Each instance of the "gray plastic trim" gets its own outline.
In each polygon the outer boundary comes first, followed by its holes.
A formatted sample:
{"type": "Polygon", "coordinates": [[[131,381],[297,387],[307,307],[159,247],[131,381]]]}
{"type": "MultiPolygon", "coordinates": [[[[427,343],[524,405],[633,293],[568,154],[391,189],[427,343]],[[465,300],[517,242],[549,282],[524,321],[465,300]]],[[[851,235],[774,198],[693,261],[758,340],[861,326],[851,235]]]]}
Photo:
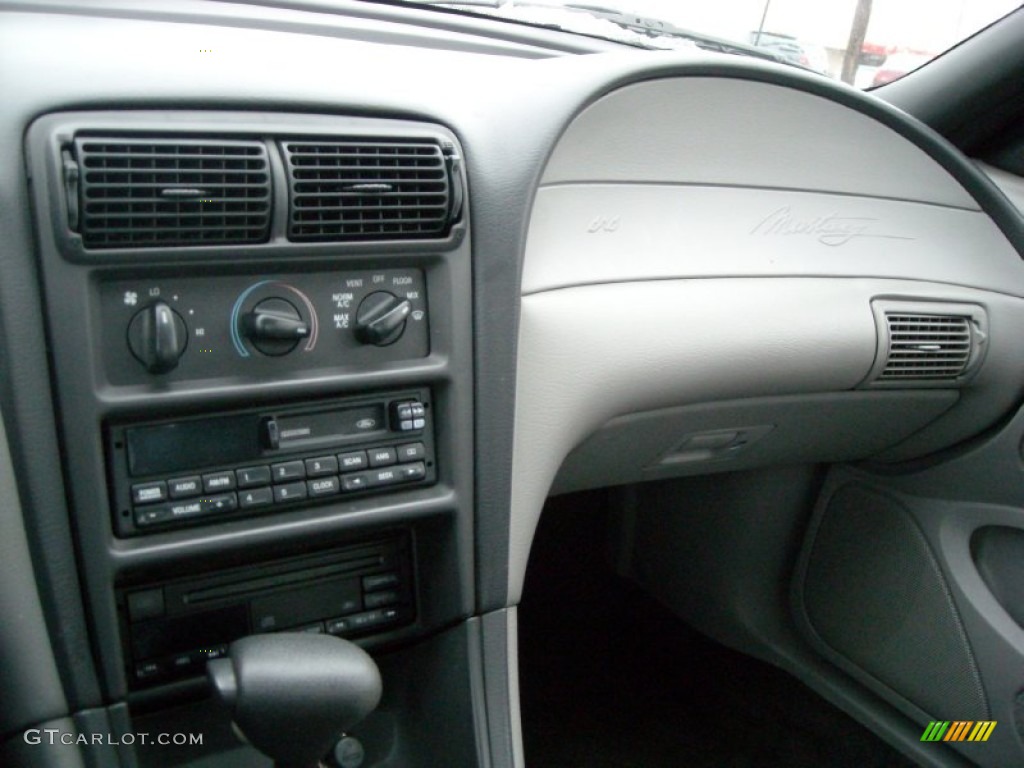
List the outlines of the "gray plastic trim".
{"type": "Polygon", "coordinates": [[[919,147],[875,119],[829,99],[778,84],[700,77],[657,80],[626,86],[588,106],[570,125],[552,154],[542,180],[543,185],[582,181],[715,184],[820,191],[934,203],[977,210],[977,203],[952,176],[919,147]]]}
{"type": "MultiPolygon", "coordinates": [[[[998,294],[913,282],[863,279],[788,278],[766,279],[733,278],[628,282],[566,288],[523,296],[521,307],[509,565],[510,601],[519,599],[535,525],[558,470],[568,453],[610,420],[631,413],[748,398],[810,395],[856,389],[874,363],[878,338],[870,301],[879,296],[972,303],[985,307],[990,319],[992,352],[959,403],[931,429],[912,431],[923,424],[908,412],[898,417],[919,456],[979,433],[1012,407],[1024,384],[1024,352],[1016,342],[1016,329],[1024,322],[1024,302],[998,294]]],[[[803,462],[829,459],[825,448],[818,454],[799,454],[803,462]]],[[[771,409],[764,409],[757,424],[774,423],[771,409]]],[[[760,442],[770,449],[771,436],[760,442]]],[[[633,435],[643,446],[644,435],[633,435]]],[[[747,423],[724,426],[757,426],[747,423]]]]}
{"type": "Polygon", "coordinates": [[[867,457],[896,444],[942,415],[958,401],[958,394],[952,390],[918,392],[850,392],[762,398],[702,404],[630,414],[610,420],[567,455],[553,483],[551,494],[621,484],[785,464],[850,461],[867,457]],[[682,436],[695,434],[709,438],[738,436],[721,451],[707,449],[675,454],[682,436]]]}
{"type": "Polygon", "coordinates": [[[1024,262],[987,215],[959,207],[917,204],[897,200],[787,190],[662,183],[576,183],[540,188],[536,198],[524,260],[523,294],[578,284],[678,277],[753,276],[864,276],[921,279],[1024,294],[1024,262]]]}
{"type": "MultiPolygon", "coordinates": [[[[931,470],[895,477],[873,475],[848,467],[837,467],[831,472],[821,498],[825,500],[838,488],[851,482],[892,496],[909,512],[928,541],[947,582],[974,654],[991,711],[991,718],[999,723],[984,751],[967,743],[950,746],[981,766],[997,767],[1020,764],[1024,751],[1014,725],[1014,699],[1024,683],[1024,679],[1017,672],[1024,664],[1024,631],[1005,611],[985,584],[971,556],[971,537],[978,528],[990,525],[1000,525],[1024,529],[1024,508],[984,502],[993,487],[1006,484],[1020,489],[1023,475],[1019,466],[1007,477],[996,470],[1003,462],[995,460],[968,480],[962,473],[982,454],[1005,453],[1007,438],[1020,434],[1022,422],[1019,416],[1013,423],[973,454],[947,463],[952,475],[949,480],[931,483],[936,473],[931,470]],[[958,481],[959,499],[936,498],[958,481]],[[910,489],[929,492],[926,496],[907,494],[910,489]]],[[[906,710],[908,705],[898,698],[890,698],[890,703],[906,710]]],[[[949,719],[955,719],[956,702],[951,700],[949,719]]]]}
{"type": "Polygon", "coordinates": [[[0,615],[6,618],[0,622],[0,687],[4,702],[0,710],[0,734],[6,734],[34,723],[66,715],[68,708],[50,641],[34,576],[34,571],[3,420],[0,413],[0,560],[4,567],[4,576],[0,583],[0,615]]]}

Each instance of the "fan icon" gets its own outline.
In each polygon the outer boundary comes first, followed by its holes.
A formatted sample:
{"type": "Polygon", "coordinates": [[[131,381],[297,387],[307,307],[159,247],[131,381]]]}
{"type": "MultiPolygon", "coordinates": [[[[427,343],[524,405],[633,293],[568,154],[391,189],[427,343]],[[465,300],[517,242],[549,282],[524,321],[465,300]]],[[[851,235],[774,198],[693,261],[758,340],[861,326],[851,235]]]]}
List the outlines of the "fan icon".
{"type": "Polygon", "coordinates": [[[138,301],[138,296],[137,292],[131,291],[126,291],[123,299],[125,305],[130,306],[135,306],[138,301]]]}

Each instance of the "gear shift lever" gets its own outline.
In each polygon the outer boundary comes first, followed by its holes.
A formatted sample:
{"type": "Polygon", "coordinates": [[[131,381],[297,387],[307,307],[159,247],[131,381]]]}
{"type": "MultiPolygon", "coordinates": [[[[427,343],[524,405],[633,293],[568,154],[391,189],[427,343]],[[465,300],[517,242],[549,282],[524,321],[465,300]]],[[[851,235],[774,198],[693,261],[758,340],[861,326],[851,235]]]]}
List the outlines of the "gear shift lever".
{"type": "Polygon", "coordinates": [[[375,708],[380,699],[382,686],[379,671],[373,659],[358,646],[334,636],[298,633],[279,633],[245,637],[231,644],[227,657],[209,661],[206,674],[222,701],[229,707],[234,725],[253,746],[274,760],[276,768],[316,768],[343,733],[361,720],[375,708]]]}

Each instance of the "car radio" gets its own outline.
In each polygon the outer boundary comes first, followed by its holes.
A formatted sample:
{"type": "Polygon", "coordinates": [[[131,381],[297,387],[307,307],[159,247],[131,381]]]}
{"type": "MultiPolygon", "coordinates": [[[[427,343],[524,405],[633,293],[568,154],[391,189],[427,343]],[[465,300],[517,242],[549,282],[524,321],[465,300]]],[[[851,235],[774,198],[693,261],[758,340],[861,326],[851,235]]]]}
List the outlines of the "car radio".
{"type": "Polygon", "coordinates": [[[368,396],[342,398],[294,407],[257,409],[164,421],[110,425],[107,430],[107,447],[111,476],[114,528],[118,536],[132,536],[177,527],[215,522],[232,517],[280,511],[305,505],[435,483],[436,467],[429,389],[421,388],[368,396]]]}
{"type": "Polygon", "coordinates": [[[416,598],[411,537],[405,532],[384,539],[369,541],[323,552],[183,578],[122,588],[116,592],[129,685],[137,690],[203,674],[207,660],[224,656],[230,643],[251,633],[290,631],[325,633],[352,639],[391,633],[416,620],[416,598]]]}

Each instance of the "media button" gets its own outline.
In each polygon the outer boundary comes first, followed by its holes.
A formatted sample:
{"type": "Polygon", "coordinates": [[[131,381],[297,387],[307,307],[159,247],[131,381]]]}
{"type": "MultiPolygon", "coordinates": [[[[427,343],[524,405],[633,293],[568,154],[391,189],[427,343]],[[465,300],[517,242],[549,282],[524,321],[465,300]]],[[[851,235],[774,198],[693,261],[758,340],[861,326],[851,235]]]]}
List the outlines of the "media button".
{"type": "Polygon", "coordinates": [[[305,466],[306,476],[310,478],[332,475],[338,473],[338,459],[333,456],[327,456],[305,460],[305,466]]]}
{"type": "Polygon", "coordinates": [[[263,466],[249,467],[236,470],[237,483],[239,488],[244,488],[268,485],[271,481],[271,473],[270,466],[263,466]]]}
{"type": "Polygon", "coordinates": [[[397,462],[397,455],[394,447],[382,447],[384,448],[370,449],[368,452],[369,467],[377,467],[393,465],[397,462]]]}
{"type": "Polygon", "coordinates": [[[186,498],[198,495],[203,492],[203,488],[201,480],[199,476],[188,476],[190,477],[173,478],[168,481],[169,496],[173,499],[186,498]]]}
{"type": "Polygon", "coordinates": [[[371,471],[367,473],[367,477],[368,487],[378,487],[396,484],[404,482],[397,468],[386,468],[371,471]]]}
{"type": "Polygon", "coordinates": [[[369,487],[368,473],[363,472],[344,475],[341,478],[342,490],[345,492],[352,492],[364,490],[369,487]]]}
{"type": "Polygon", "coordinates": [[[299,500],[307,498],[307,490],[305,482],[295,482],[282,485],[274,486],[273,491],[275,502],[281,503],[299,500]]]}
{"type": "Polygon", "coordinates": [[[423,442],[416,442],[397,446],[398,461],[401,463],[423,460],[426,454],[423,442]]]}
{"type": "Polygon", "coordinates": [[[241,491],[238,494],[239,504],[242,509],[247,509],[269,505],[273,503],[273,493],[271,487],[264,487],[241,491]]]}
{"type": "Polygon", "coordinates": [[[425,478],[426,474],[425,464],[422,462],[417,462],[409,464],[400,465],[397,469],[402,482],[413,482],[421,480],[425,478]]]}
{"type": "Polygon", "coordinates": [[[233,472],[229,471],[220,472],[203,475],[203,492],[208,493],[231,490],[235,488],[235,476],[233,472]]]}
{"type": "Polygon", "coordinates": [[[238,505],[238,501],[235,493],[227,493],[204,497],[200,499],[203,514],[210,514],[234,511],[238,505]]]}
{"type": "Polygon", "coordinates": [[[273,482],[278,483],[305,478],[305,469],[304,462],[299,460],[271,465],[273,477],[273,482]]]}
{"type": "Polygon", "coordinates": [[[306,481],[309,497],[314,498],[338,494],[340,490],[339,480],[337,476],[322,478],[306,481]]]}
{"type": "Polygon", "coordinates": [[[167,489],[166,484],[162,481],[158,481],[141,484],[132,485],[132,500],[134,504],[148,504],[167,500],[167,489]]]}
{"type": "Polygon", "coordinates": [[[346,472],[364,469],[368,466],[367,452],[363,451],[356,451],[340,454],[338,454],[337,458],[342,472],[346,472]]]}

